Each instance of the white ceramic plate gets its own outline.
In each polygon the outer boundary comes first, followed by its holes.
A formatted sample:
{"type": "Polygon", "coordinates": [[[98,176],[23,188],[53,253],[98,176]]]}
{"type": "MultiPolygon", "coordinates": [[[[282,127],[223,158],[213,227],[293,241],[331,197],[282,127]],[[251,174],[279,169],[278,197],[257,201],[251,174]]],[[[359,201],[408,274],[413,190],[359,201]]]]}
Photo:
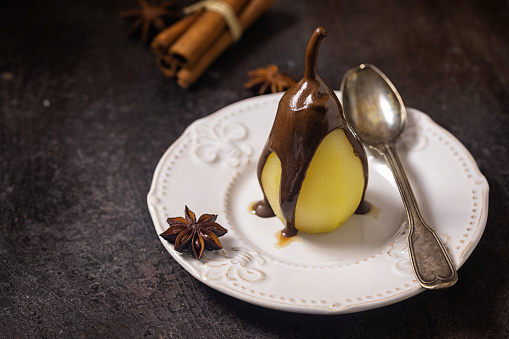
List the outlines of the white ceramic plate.
{"type": "MultiPolygon", "coordinates": [[[[168,252],[193,276],[216,290],[253,304],[279,310],[304,313],[335,314],[361,311],[398,302],[423,291],[414,278],[409,261],[406,240],[407,227],[404,209],[391,172],[381,157],[369,152],[369,181],[366,197],[374,206],[368,215],[355,215],[334,232],[317,235],[299,233],[287,247],[277,246],[276,234],[284,227],[277,218],[263,219],[249,213],[249,204],[262,198],[255,171],[259,155],[271,128],[281,93],[244,100],[231,105],[207,117],[194,122],[165,153],[156,168],[148,198],[148,206],[158,235],[167,229],[166,217],[183,216],[185,204],[198,215],[206,213],[218,214],[218,222],[229,230],[221,239],[224,250],[205,253],[201,260],[194,259],[188,251],[181,254],[173,250],[173,246],[161,238],[168,252]]],[[[396,146],[424,216],[428,222],[441,236],[456,266],[461,267],[479,241],[486,224],[488,208],[488,184],[469,152],[455,137],[432,121],[425,113],[409,108],[407,129],[396,146]]]]}

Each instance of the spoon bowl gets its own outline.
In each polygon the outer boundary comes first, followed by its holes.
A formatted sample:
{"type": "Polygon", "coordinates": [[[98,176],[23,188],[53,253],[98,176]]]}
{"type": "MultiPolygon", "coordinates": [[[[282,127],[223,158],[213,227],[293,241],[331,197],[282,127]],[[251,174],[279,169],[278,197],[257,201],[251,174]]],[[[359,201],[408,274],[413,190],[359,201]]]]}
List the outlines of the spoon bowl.
{"type": "Polygon", "coordinates": [[[428,226],[421,213],[409,182],[396,150],[395,143],[404,131],[407,119],[406,110],[402,100],[396,89],[386,76],[374,66],[367,64],[363,64],[346,73],[341,84],[345,117],[359,137],[364,143],[378,150],[384,157],[393,173],[406,210],[409,228],[408,239],[408,245],[411,264],[417,280],[424,288],[433,289],[445,288],[454,285],[457,280],[457,272],[453,263],[437,233],[428,226]]]}
{"type": "Polygon", "coordinates": [[[363,142],[371,146],[375,146],[389,142],[394,142],[398,139],[405,128],[407,117],[406,110],[402,100],[396,89],[386,76],[375,66],[367,64],[362,64],[356,68],[352,69],[346,73],[342,81],[341,90],[343,94],[343,106],[347,120],[363,142]]]}

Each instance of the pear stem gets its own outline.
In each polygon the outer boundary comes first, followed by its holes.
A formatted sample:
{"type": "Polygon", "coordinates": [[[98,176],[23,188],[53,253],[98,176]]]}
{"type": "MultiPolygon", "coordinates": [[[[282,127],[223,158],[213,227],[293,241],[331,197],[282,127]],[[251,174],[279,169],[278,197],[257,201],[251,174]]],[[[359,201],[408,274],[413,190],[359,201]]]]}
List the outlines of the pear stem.
{"type": "Polygon", "coordinates": [[[305,78],[317,78],[317,65],[318,53],[321,41],[328,35],[323,27],[318,27],[313,33],[310,39],[306,50],[305,69],[305,78]]]}

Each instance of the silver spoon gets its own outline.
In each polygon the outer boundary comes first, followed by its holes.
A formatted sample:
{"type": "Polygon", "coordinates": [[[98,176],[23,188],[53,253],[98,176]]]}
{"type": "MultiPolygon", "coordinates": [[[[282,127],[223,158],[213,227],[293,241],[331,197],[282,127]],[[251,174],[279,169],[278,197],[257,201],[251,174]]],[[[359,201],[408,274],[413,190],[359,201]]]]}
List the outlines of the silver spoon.
{"type": "Polygon", "coordinates": [[[409,225],[408,244],[412,268],[419,283],[424,287],[430,289],[437,289],[449,287],[455,284],[457,280],[457,273],[454,265],[437,233],[428,226],[421,214],[417,202],[396,151],[395,143],[401,135],[405,127],[407,119],[406,110],[399,93],[387,77],[373,65],[363,64],[356,68],[349,70],[343,78],[341,86],[345,116],[352,127],[364,143],[380,152],[389,164],[394,176],[406,210],[409,225]]]}

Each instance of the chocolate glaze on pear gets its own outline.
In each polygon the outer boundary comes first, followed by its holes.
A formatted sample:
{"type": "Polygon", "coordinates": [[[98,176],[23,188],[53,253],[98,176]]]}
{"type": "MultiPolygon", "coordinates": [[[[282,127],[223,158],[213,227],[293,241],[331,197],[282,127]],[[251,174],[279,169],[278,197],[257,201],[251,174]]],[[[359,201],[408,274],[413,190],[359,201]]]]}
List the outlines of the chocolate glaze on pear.
{"type": "MultiPolygon", "coordinates": [[[[288,237],[296,235],[297,231],[295,224],[295,213],[300,191],[306,175],[307,170],[322,140],[332,131],[338,129],[343,129],[355,153],[361,160],[364,171],[364,189],[361,201],[356,212],[360,214],[367,213],[371,205],[365,201],[364,197],[368,179],[368,168],[366,152],[360,141],[347,123],[343,113],[341,105],[336,95],[322,80],[317,73],[317,64],[318,52],[321,41],[326,37],[326,31],[319,26],[313,33],[307,47],[304,77],[284,94],[280,101],[273,126],[258,163],[257,174],[260,185],[263,189],[261,178],[262,171],[269,155],[273,152],[277,155],[281,163],[280,195],[279,195],[281,211],[285,222],[285,227],[282,231],[282,235],[288,237]]],[[[264,192],[264,199],[254,204],[253,209],[256,214],[261,217],[270,217],[275,215],[264,192]]]]}

